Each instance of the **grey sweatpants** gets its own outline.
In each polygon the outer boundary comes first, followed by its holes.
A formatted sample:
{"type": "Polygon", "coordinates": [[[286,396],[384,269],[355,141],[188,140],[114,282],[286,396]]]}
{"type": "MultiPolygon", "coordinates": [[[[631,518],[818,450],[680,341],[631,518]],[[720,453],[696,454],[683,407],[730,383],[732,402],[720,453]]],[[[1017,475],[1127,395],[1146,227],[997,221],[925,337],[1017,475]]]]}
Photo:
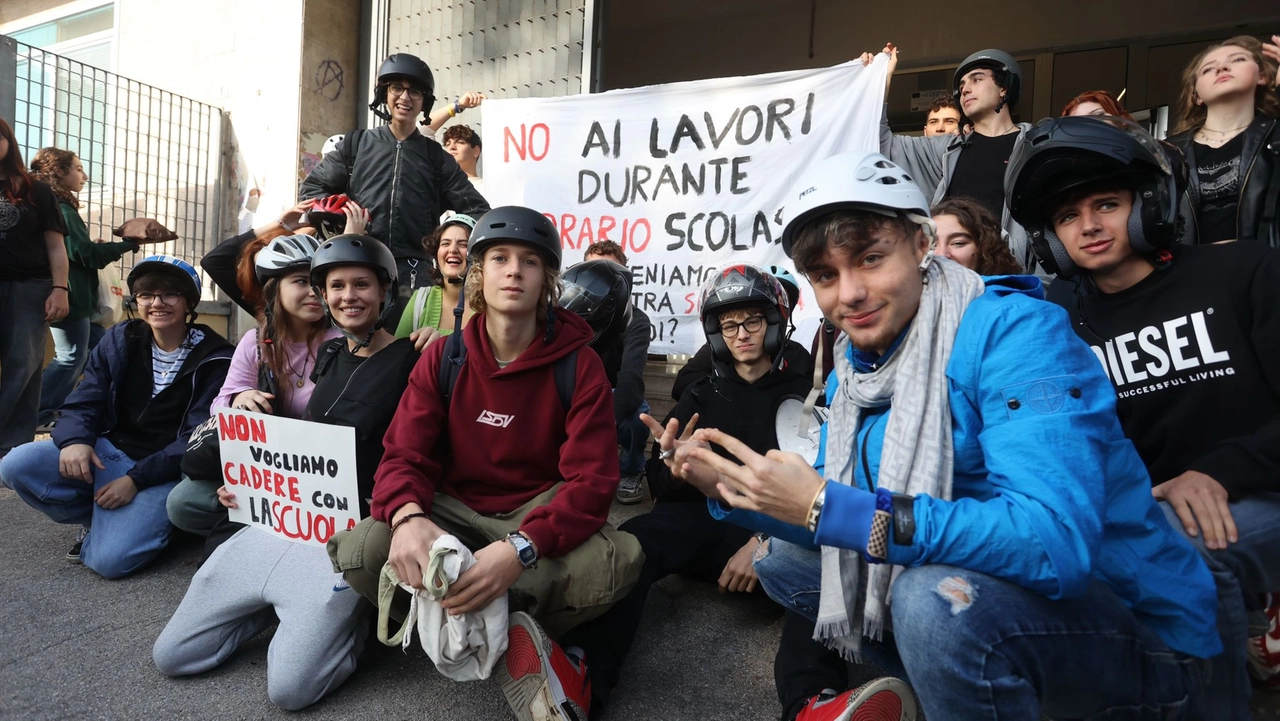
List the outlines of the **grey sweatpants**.
{"type": "Polygon", "coordinates": [[[335,573],[324,548],[290,542],[253,528],[244,528],[218,547],[195,575],[184,598],[155,643],[152,657],[159,670],[170,676],[198,674],[220,665],[242,644],[279,619],[279,625],[268,649],[268,693],[272,702],[285,710],[298,710],[315,703],[342,684],[353,673],[367,634],[373,607],[347,585],[340,574],[335,573]]]}

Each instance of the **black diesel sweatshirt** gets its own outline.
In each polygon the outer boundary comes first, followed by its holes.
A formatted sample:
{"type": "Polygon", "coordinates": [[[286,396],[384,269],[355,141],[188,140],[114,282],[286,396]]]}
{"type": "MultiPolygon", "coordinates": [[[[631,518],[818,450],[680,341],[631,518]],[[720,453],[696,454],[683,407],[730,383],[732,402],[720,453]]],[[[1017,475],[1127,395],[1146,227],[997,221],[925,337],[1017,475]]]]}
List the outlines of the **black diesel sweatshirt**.
{"type": "Polygon", "coordinates": [[[1280,254],[1260,244],[1233,244],[1213,246],[1174,246],[1172,262],[1124,291],[1107,295],[1094,289],[1080,295],[1067,283],[1058,283],[1049,297],[1067,310],[1077,334],[1091,346],[1117,390],[1117,409],[1122,426],[1143,459],[1155,485],[1192,470],[1208,474],[1224,486],[1234,501],[1258,491],[1280,489],[1280,254]]]}

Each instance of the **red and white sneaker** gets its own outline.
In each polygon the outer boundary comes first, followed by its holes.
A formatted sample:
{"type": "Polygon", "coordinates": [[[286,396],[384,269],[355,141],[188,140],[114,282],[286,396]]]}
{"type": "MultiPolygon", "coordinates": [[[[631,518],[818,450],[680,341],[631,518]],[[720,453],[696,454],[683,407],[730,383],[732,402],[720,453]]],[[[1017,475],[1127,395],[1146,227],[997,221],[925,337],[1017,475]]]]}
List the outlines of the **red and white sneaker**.
{"type": "Polygon", "coordinates": [[[796,721],[916,721],[917,709],[914,696],[908,685],[899,679],[892,677],[882,677],[868,682],[853,690],[837,695],[824,693],[812,698],[796,717],[796,721]]]}
{"type": "Polygon", "coordinates": [[[526,612],[515,612],[509,616],[508,648],[504,657],[496,666],[496,675],[509,705],[519,721],[587,721],[590,707],[590,681],[587,676],[585,664],[567,655],[526,612]]]}
{"type": "Polygon", "coordinates": [[[1247,667],[1255,688],[1272,693],[1280,693],[1280,594],[1266,594],[1266,616],[1270,627],[1266,634],[1248,640],[1248,660],[1247,667]]]}

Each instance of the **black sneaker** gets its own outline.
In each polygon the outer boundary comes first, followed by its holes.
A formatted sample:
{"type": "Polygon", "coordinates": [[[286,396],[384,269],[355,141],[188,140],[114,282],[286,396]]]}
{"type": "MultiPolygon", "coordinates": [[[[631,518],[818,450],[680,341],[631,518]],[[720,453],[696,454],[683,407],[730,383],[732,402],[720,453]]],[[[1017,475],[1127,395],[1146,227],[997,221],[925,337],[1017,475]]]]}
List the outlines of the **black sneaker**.
{"type": "Polygon", "coordinates": [[[78,564],[81,563],[81,554],[84,540],[88,532],[86,528],[81,527],[77,535],[77,540],[72,547],[67,553],[65,557],[69,562],[78,564]]]}

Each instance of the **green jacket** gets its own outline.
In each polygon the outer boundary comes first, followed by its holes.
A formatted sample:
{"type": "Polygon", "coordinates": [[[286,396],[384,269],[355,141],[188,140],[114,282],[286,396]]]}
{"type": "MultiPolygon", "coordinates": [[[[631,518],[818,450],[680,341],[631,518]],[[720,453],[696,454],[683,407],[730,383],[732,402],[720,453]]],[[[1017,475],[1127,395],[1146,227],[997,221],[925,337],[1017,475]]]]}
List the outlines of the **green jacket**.
{"type": "Polygon", "coordinates": [[[89,237],[87,228],[76,209],[66,202],[59,202],[67,230],[65,241],[69,262],[68,282],[69,294],[69,310],[65,320],[73,320],[91,317],[96,312],[98,288],[98,271],[119,260],[125,253],[139,250],[138,246],[128,242],[95,243],[89,237]]]}
{"type": "MultiPolygon", "coordinates": [[[[450,335],[454,330],[453,308],[443,309],[443,288],[438,285],[416,289],[411,296],[403,313],[395,333],[397,338],[406,338],[417,329],[429,327],[437,328],[442,336],[450,335]]],[[[468,309],[463,318],[464,324],[474,314],[468,309]]]]}

